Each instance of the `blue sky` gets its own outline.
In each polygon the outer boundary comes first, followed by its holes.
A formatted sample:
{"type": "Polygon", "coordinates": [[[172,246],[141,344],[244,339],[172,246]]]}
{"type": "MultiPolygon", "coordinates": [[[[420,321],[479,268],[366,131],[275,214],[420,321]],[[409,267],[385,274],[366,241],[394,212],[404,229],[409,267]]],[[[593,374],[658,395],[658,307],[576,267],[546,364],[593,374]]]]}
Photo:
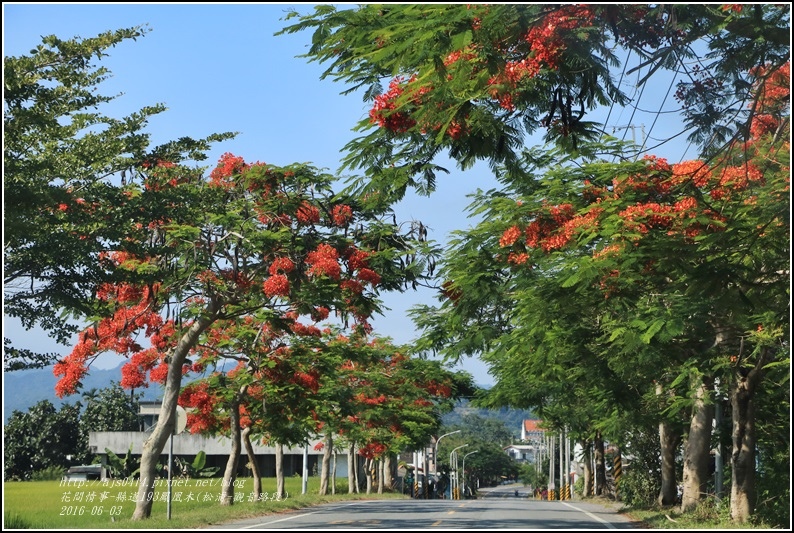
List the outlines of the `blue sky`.
{"type": "MultiPolygon", "coordinates": [[[[218,144],[209,154],[208,165],[225,152],[278,165],[304,161],[335,172],[339,165],[343,146],[357,135],[350,129],[368,113],[369,107],[358,95],[341,96],[342,85],[318,78],[324,66],[296,57],[308,49],[311,33],[277,36],[272,35],[287,23],[282,19],[291,8],[303,13],[312,8],[306,4],[26,4],[3,3],[3,55],[21,56],[40,43],[41,36],[53,34],[61,38],[92,37],[102,32],[145,24],[151,30],[144,38],[119,44],[100,64],[108,68],[114,76],[99,88],[103,94],[125,93],[103,109],[108,116],[121,117],[149,104],[164,103],[169,109],[152,119],[147,130],[155,144],[183,136],[200,137],[216,132],[239,131],[238,138],[218,144]]],[[[471,192],[496,186],[485,164],[464,172],[456,170],[439,180],[438,189],[430,198],[410,196],[395,208],[398,220],[421,220],[431,231],[429,237],[443,243],[450,231],[473,225],[464,212],[471,192]]],[[[376,332],[400,343],[412,341],[417,334],[405,311],[415,304],[435,302],[433,290],[387,295],[383,298],[390,311],[372,321],[376,332]]],[[[608,122],[613,126],[635,124],[638,139],[642,130],[659,139],[679,130],[681,122],[658,123],[652,128],[652,114],[615,109],[608,122]]],[[[17,323],[4,317],[4,332],[17,346],[66,354],[71,348],[58,345],[39,332],[25,332],[17,323]]],[[[640,101],[655,113],[660,106],[675,107],[672,97],[664,99],[670,78],[650,87],[640,101]]],[[[493,384],[484,364],[471,358],[457,367],[471,372],[478,384],[493,384]]],[[[680,142],[655,152],[677,162],[687,147],[680,142]]],[[[631,94],[633,80],[625,79],[623,89],[631,94]]],[[[539,144],[540,138],[529,141],[539,144]]]]}

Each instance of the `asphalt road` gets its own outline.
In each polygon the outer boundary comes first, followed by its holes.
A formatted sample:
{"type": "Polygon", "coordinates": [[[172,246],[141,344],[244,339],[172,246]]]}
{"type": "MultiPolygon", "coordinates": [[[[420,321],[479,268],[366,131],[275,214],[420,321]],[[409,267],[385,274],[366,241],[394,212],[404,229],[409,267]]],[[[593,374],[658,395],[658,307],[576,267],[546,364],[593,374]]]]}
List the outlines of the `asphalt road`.
{"type": "Polygon", "coordinates": [[[474,500],[379,500],[325,504],[310,508],[212,526],[215,529],[381,529],[515,529],[528,530],[560,529],[581,530],[632,529],[638,526],[611,508],[597,504],[577,501],[544,501],[527,498],[524,489],[518,497],[513,494],[517,487],[506,486],[480,492],[481,498],[474,500]]]}

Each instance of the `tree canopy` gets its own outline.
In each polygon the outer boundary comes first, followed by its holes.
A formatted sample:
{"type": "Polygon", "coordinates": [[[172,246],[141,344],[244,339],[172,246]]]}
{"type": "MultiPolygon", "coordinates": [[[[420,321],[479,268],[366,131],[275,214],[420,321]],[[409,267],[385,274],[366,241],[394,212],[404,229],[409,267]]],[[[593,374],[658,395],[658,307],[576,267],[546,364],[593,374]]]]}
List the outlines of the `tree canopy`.
{"type": "MultiPolygon", "coordinates": [[[[133,214],[121,207],[123,186],[146,162],[200,160],[212,143],[232,137],[230,133],[212,135],[198,140],[186,137],[153,147],[145,130],[151,118],[167,110],[163,104],[150,105],[126,117],[112,118],[100,112],[104,105],[118,97],[100,94],[98,88],[111,72],[94,64],[107,55],[110,48],[145,35],[149,28],[138,26],[107,32],[92,38],[63,39],[48,35],[28,55],[4,58],[4,313],[19,320],[26,329],[38,326],[64,345],[78,329],[69,319],[89,316],[94,285],[107,277],[96,261],[97,253],[125,237],[119,230],[133,214]]],[[[54,362],[55,354],[39,354],[15,346],[4,337],[5,370],[46,366],[54,362]]]]}

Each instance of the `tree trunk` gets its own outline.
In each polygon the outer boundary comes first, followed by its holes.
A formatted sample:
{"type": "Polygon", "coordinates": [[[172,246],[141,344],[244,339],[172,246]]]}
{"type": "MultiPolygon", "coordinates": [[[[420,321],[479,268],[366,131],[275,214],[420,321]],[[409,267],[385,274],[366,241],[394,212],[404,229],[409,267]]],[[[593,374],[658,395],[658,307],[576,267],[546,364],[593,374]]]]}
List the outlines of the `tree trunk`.
{"type": "Polygon", "coordinates": [[[357,467],[355,459],[355,447],[353,443],[351,443],[348,448],[348,493],[351,494],[358,491],[356,481],[356,471],[357,467]]]}
{"type": "Polygon", "coordinates": [[[337,454],[335,451],[333,454],[333,464],[331,474],[331,493],[336,495],[336,481],[337,459],[337,454]]]}
{"type": "Polygon", "coordinates": [[[196,344],[201,334],[215,319],[219,303],[213,300],[208,307],[206,313],[200,316],[180,339],[172,352],[167,375],[159,417],[154,429],[148,439],[144,442],[140,466],[140,477],[136,500],[136,506],[132,516],[132,520],[141,520],[150,517],[155,494],[154,490],[157,462],[169,437],[173,432],[175,424],[177,402],[181,386],[182,372],[182,367],[189,352],[196,344]]]}
{"type": "MultiPolygon", "coordinates": [[[[677,498],[676,465],[675,461],[677,449],[681,437],[680,433],[670,420],[662,419],[659,423],[659,435],[661,459],[661,485],[659,494],[657,498],[657,503],[662,506],[671,505],[675,505],[677,498]]],[[[662,412],[664,403],[662,396],[664,391],[661,383],[656,382],[655,389],[656,395],[660,402],[659,408],[662,412]]]]}
{"type": "Polygon", "coordinates": [[[364,460],[364,464],[366,484],[366,494],[372,494],[372,475],[374,467],[374,459],[370,458],[364,460]]]}
{"type": "Polygon", "coordinates": [[[669,420],[662,420],[659,424],[659,435],[661,454],[661,485],[657,503],[662,506],[676,505],[677,495],[676,468],[676,453],[681,440],[681,434],[669,420]]]}
{"type": "Polygon", "coordinates": [[[283,444],[281,443],[276,443],[275,452],[276,482],[277,480],[276,495],[276,499],[286,499],[285,486],[283,462],[284,455],[283,444]]]}
{"type": "Polygon", "coordinates": [[[583,459],[584,463],[583,474],[584,478],[583,497],[588,498],[594,496],[594,489],[593,484],[594,476],[593,463],[592,465],[593,457],[592,447],[589,440],[579,441],[583,451],[583,459]]]}
{"type": "Polygon", "coordinates": [[[384,491],[385,477],[384,470],[385,472],[385,462],[383,458],[379,458],[378,461],[378,474],[377,493],[382,495],[384,491]]]}
{"type": "Polygon", "coordinates": [[[241,436],[239,406],[239,400],[235,399],[232,404],[230,411],[230,434],[232,442],[231,450],[223,476],[220,503],[223,506],[233,505],[234,501],[234,484],[236,480],[237,472],[241,450],[241,436]]]}
{"type": "Polygon", "coordinates": [[[746,378],[738,374],[731,387],[730,394],[732,410],[731,497],[730,501],[731,517],[734,522],[746,524],[754,512],[756,496],[755,462],[756,448],[754,395],[757,384],[752,371],[746,378]]]}
{"type": "Polygon", "coordinates": [[[709,399],[710,383],[705,379],[696,384],[695,399],[689,432],[684,447],[683,480],[683,491],[681,507],[682,512],[690,511],[695,508],[707,490],[708,475],[711,445],[711,433],[714,414],[713,404],[709,399]]]}
{"type": "Polygon", "coordinates": [[[386,454],[383,459],[384,463],[383,472],[383,486],[386,491],[391,491],[394,487],[394,478],[392,470],[392,464],[394,463],[392,454],[386,454]]]}
{"type": "Polygon", "coordinates": [[[261,474],[256,456],[250,439],[251,428],[250,426],[243,429],[242,434],[243,443],[244,443],[253,479],[253,485],[254,501],[260,501],[262,493],[261,474]]]}
{"type": "Polygon", "coordinates": [[[323,451],[323,455],[321,467],[321,474],[319,494],[325,496],[328,492],[328,485],[330,473],[331,456],[333,452],[333,442],[331,433],[330,432],[325,435],[323,440],[324,444],[323,451]]]}
{"type": "Polygon", "coordinates": [[[363,471],[364,467],[363,464],[364,458],[356,454],[354,457],[355,470],[354,468],[355,484],[356,488],[355,491],[358,495],[361,491],[363,485],[361,477],[364,473],[363,471]]]}
{"type": "Polygon", "coordinates": [[[604,444],[601,432],[596,430],[596,435],[594,441],[595,467],[595,496],[606,496],[607,489],[607,485],[604,444]]]}

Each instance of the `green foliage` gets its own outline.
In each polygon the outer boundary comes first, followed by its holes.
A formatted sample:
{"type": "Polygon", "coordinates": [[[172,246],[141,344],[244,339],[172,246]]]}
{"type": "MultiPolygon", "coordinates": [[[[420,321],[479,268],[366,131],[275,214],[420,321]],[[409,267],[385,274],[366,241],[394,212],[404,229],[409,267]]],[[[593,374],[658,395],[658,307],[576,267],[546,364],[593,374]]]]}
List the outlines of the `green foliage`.
{"type": "Polygon", "coordinates": [[[630,507],[649,507],[654,505],[659,493],[659,489],[658,476],[653,472],[648,472],[638,467],[626,468],[620,479],[617,489],[619,494],[620,500],[630,507]]]}
{"type": "Polygon", "coordinates": [[[4,480],[30,480],[34,472],[57,468],[67,468],[73,462],[84,463],[88,456],[87,436],[80,430],[79,417],[80,405],[64,404],[58,411],[48,400],[42,400],[33,406],[26,412],[14,411],[4,428],[4,480]],[[72,455],[71,462],[66,456],[72,455]]]}
{"type": "MultiPolygon", "coordinates": [[[[13,207],[4,211],[4,313],[19,319],[26,329],[38,325],[59,342],[66,344],[76,331],[69,316],[86,317],[90,312],[93,284],[105,277],[96,256],[102,248],[121,239],[119,232],[130,214],[121,207],[125,180],[133,177],[144,163],[161,160],[176,162],[184,159],[201,160],[212,142],[230,138],[231,134],[212,135],[199,141],[187,137],[150,148],[148,133],[144,133],[149,118],[166,110],[164,104],[151,105],[120,119],[104,115],[100,109],[117,97],[102,95],[98,89],[111,73],[92,62],[106,57],[109,48],[145,35],[149,29],[139,26],[104,33],[92,38],[63,39],[48,35],[25,56],[4,58],[4,158],[3,191],[5,205],[13,207]]],[[[5,370],[45,366],[54,362],[53,354],[39,354],[16,348],[5,338],[5,370]]]]}
{"type": "Polygon", "coordinates": [[[64,466],[50,466],[41,470],[35,471],[32,475],[31,479],[34,481],[46,481],[59,480],[63,477],[67,470],[64,466]]]}
{"type": "Polygon", "coordinates": [[[5,479],[30,479],[36,472],[52,470],[90,462],[88,435],[90,431],[135,431],[139,430],[138,409],[138,395],[129,395],[115,382],[109,387],[90,390],[83,394],[83,403],[65,404],[58,410],[48,401],[41,401],[25,412],[14,411],[5,428],[4,456],[5,466],[5,479]]]}
{"type": "Polygon", "coordinates": [[[512,443],[514,436],[510,428],[508,428],[503,420],[495,417],[484,417],[477,414],[463,414],[460,423],[446,426],[440,430],[445,433],[457,430],[461,430],[460,439],[476,438],[485,441],[505,446],[512,443]]]}
{"type": "Polygon", "coordinates": [[[525,463],[520,463],[519,470],[519,480],[526,486],[530,486],[534,488],[538,488],[544,486],[548,481],[548,474],[547,476],[548,469],[538,468],[535,464],[525,463]]]}
{"type": "Polygon", "coordinates": [[[781,361],[788,361],[786,365],[769,370],[768,379],[771,385],[763,388],[758,397],[756,409],[765,414],[756,421],[758,433],[757,442],[758,453],[757,458],[758,501],[756,512],[760,520],[779,528],[786,528],[790,523],[791,511],[790,507],[791,491],[790,464],[791,460],[790,447],[790,425],[780,421],[790,420],[791,409],[790,364],[788,357],[781,357],[781,361]]]}
{"type": "Polygon", "coordinates": [[[104,449],[107,456],[107,465],[113,477],[122,479],[135,478],[139,475],[140,458],[132,454],[132,444],[123,459],[108,448],[104,449]]]}
{"type": "Polygon", "coordinates": [[[178,470],[183,475],[188,478],[206,478],[213,477],[221,469],[218,467],[206,467],[206,453],[202,450],[197,453],[192,462],[188,462],[188,461],[178,457],[175,460],[178,470]]]}
{"type": "Polygon", "coordinates": [[[433,162],[444,151],[464,170],[478,160],[486,160],[492,168],[503,165],[507,173],[523,177],[529,186],[530,177],[522,167],[520,154],[527,136],[545,129],[545,140],[570,153],[586,155],[607,125],[587,120],[587,114],[598,106],[625,106],[630,100],[615,81],[636,72],[641,86],[652,83],[667,70],[682,74],[677,97],[683,103],[681,132],[710,153],[732,138],[746,136],[753,111],[748,90],[760,65],[780,66],[790,58],[789,39],[790,11],[786,6],[762,5],[737,9],[698,5],[588,5],[583,9],[551,4],[433,5],[428,6],[372,4],[343,8],[320,6],[307,15],[289,14],[292,23],[278,33],[312,32],[306,60],[326,65],[321,77],[344,83],[343,94],[356,93],[384,108],[357,123],[357,130],[365,133],[347,145],[346,167],[366,170],[368,184],[394,199],[401,199],[409,186],[426,195],[434,191],[437,174],[447,171],[433,162]],[[697,67],[691,70],[681,62],[698,58],[697,67]],[[538,72],[525,67],[537,61],[538,72]],[[769,35],[760,40],[750,35],[769,35]]]}
{"type": "Polygon", "coordinates": [[[85,405],[80,420],[83,431],[87,434],[91,431],[138,431],[140,425],[139,414],[139,401],[141,394],[128,393],[122,389],[118,382],[112,382],[110,386],[100,390],[92,389],[81,394],[85,405]]]}
{"type": "Polygon", "coordinates": [[[694,509],[688,514],[690,519],[694,520],[697,523],[702,523],[707,524],[724,522],[725,523],[730,522],[730,499],[726,498],[718,499],[711,494],[707,497],[702,499],[694,509]]]}
{"type": "Polygon", "coordinates": [[[468,445],[456,452],[458,456],[458,464],[461,468],[464,455],[477,451],[466,458],[466,469],[471,479],[479,479],[481,484],[490,485],[499,482],[503,477],[514,478],[519,475],[519,466],[514,459],[505,453],[503,446],[511,442],[512,436],[508,428],[498,419],[480,417],[476,415],[466,415],[464,419],[464,423],[458,426],[445,426],[439,430],[439,434],[449,433],[461,429],[460,433],[449,435],[441,441],[438,450],[438,461],[439,469],[447,471],[449,467],[450,453],[459,446],[468,445]]]}

